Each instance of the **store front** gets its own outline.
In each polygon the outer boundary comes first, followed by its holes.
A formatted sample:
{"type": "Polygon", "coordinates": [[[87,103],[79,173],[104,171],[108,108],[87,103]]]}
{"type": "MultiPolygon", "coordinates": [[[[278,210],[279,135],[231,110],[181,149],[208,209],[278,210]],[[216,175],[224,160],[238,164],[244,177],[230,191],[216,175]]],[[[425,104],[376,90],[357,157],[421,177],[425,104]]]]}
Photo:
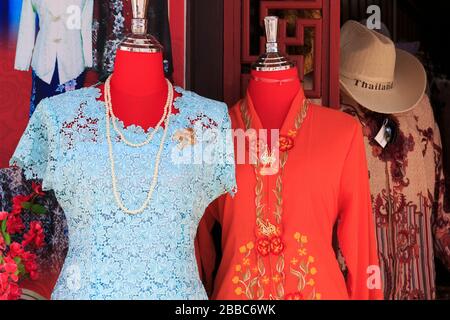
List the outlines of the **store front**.
{"type": "MultiPolygon", "coordinates": [[[[408,300],[450,299],[450,46],[448,10],[445,5],[412,0],[154,0],[144,19],[154,19],[149,24],[165,50],[153,41],[147,51],[138,52],[139,40],[122,48],[124,37],[143,26],[132,20],[131,0],[83,1],[93,3],[92,21],[83,35],[93,50],[86,55],[86,44],[76,38],[80,55],[93,59],[93,64],[59,84],[58,59],[41,59],[54,74],[42,72],[28,59],[36,48],[28,48],[38,30],[25,30],[30,41],[19,40],[19,25],[28,18],[28,28],[35,28],[37,10],[30,0],[1,0],[0,5],[0,169],[0,212],[5,221],[10,211],[31,213],[33,218],[43,210],[53,215],[39,215],[45,228],[37,227],[35,242],[43,230],[53,233],[45,261],[50,269],[39,281],[24,280],[29,299],[51,297],[66,258],[69,232],[57,196],[63,200],[87,236],[78,242],[91,248],[85,239],[90,237],[103,243],[104,255],[91,251],[99,261],[124,249],[125,234],[116,230],[105,217],[112,212],[127,213],[133,228],[129,235],[137,237],[140,223],[152,229],[140,238],[164,231],[168,245],[130,254],[137,267],[135,274],[162,270],[162,266],[181,257],[189,262],[183,272],[190,274],[184,282],[168,274],[153,287],[140,290],[136,284],[129,297],[140,297],[145,290],[163,298],[188,297],[238,299],[327,299],[375,299],[408,300]],[[197,122],[209,129],[277,129],[281,159],[267,142],[256,145],[265,151],[255,165],[244,167],[224,166],[202,171],[181,168],[164,157],[164,142],[182,151],[199,143],[193,127],[197,122]],[[36,91],[53,86],[50,103],[59,104],[58,96],[73,89],[81,78],[84,86],[75,115],[52,129],[49,123],[37,123],[38,137],[29,132],[30,119],[47,120],[41,109],[36,118],[36,91]],[[159,129],[163,132],[159,149],[155,148],[155,162],[148,195],[140,212],[126,207],[116,186],[122,182],[131,183],[121,191],[140,196],[146,190],[130,191],[134,187],[141,188],[147,169],[135,175],[141,154],[113,154],[115,144],[124,143],[136,151],[151,144],[159,129]],[[113,73],[124,75],[120,87],[143,92],[150,86],[132,82],[137,79],[154,84],[152,75],[161,75],[158,95],[122,95],[121,106],[124,117],[134,107],[160,101],[161,122],[129,123],[115,113],[111,96],[120,97],[120,90],[114,91],[113,73]],[[211,203],[222,210],[210,221],[203,219],[195,243],[201,280],[197,279],[195,259],[174,236],[184,235],[191,246],[193,230],[176,229],[201,219],[202,213],[186,224],[186,213],[200,203],[190,204],[181,194],[191,190],[193,200],[211,198],[220,191],[230,192],[211,203]],[[276,17],[278,54],[295,65],[275,71],[293,76],[285,79],[257,78],[255,64],[267,50],[265,23],[267,16],[276,17]],[[384,106],[369,92],[367,106],[348,90],[343,59],[355,59],[355,65],[369,64],[370,57],[356,57],[347,45],[359,53],[371,45],[382,54],[350,81],[369,91],[395,91],[392,95],[402,101],[395,105],[384,99],[384,106]],[[41,156],[37,164],[52,162],[60,155],[62,165],[42,171],[60,185],[55,194],[43,192],[38,178],[31,186],[15,162],[9,162],[17,147],[21,157],[41,156]],[[131,220],[151,207],[152,193],[158,191],[158,174],[170,182],[159,205],[171,213],[181,211],[172,220],[150,225],[149,220],[131,220]],[[419,85],[395,95],[400,50],[406,54],[411,63],[402,78],[419,85]],[[372,263],[381,265],[385,287],[369,288],[364,277],[372,263]],[[51,128],[59,147],[46,149],[43,145],[28,151],[24,145],[47,139],[51,128]],[[146,138],[144,142],[130,141],[120,132],[117,119],[122,120],[123,131],[146,138]],[[114,230],[117,246],[111,250],[106,232],[93,236],[88,232],[114,230]],[[178,118],[189,114],[179,129],[169,132],[170,117],[178,118]],[[130,53],[158,54],[162,61],[139,60],[130,53]],[[385,67],[389,70],[373,82],[363,71],[377,72],[385,67]],[[89,220],[89,208],[101,205],[101,218],[89,220]],[[291,99],[283,104],[282,86],[292,85],[291,99]],[[261,108],[250,99],[252,82],[260,98],[261,108]],[[123,68],[113,72],[117,51],[122,53],[123,68]],[[282,112],[292,123],[271,124],[282,112]],[[190,185],[212,176],[211,180],[193,191],[190,185]],[[99,172],[94,174],[82,166],[109,161],[93,167],[99,172]],[[24,204],[16,205],[26,191],[32,194],[24,204]],[[145,268],[137,261],[142,254],[151,268],[145,268]],[[107,114],[94,108],[103,99],[107,114]],[[359,276],[351,289],[351,272],[359,276]],[[241,188],[245,197],[230,197],[241,188]],[[162,259],[155,265],[148,252],[162,259]],[[20,9],[28,3],[30,11],[25,14],[20,9]],[[143,128],[156,129],[145,137],[143,128]],[[258,120],[258,112],[266,112],[266,118],[258,120]],[[241,186],[232,185],[236,173],[241,186]],[[340,218],[349,221],[339,230],[340,218]],[[85,200],[80,209],[74,199],[85,200]],[[172,253],[172,261],[160,257],[172,253]],[[200,109],[195,114],[186,105],[200,109]],[[111,130],[118,132],[115,140],[111,136],[111,130]],[[131,171],[121,176],[118,169],[131,171]],[[109,187],[95,187],[103,181],[109,187]],[[184,290],[179,296],[174,287],[184,290]],[[90,194],[79,197],[80,190],[90,194]],[[80,175],[79,182],[69,180],[80,175]],[[153,73],[152,64],[160,68],[153,73]],[[171,190],[176,185],[182,192],[171,190]]],[[[87,297],[117,297],[113,272],[106,267],[94,281],[83,279],[87,297]]],[[[59,282],[59,297],[82,297],[59,282]]],[[[71,254],[72,261],[82,256],[87,267],[91,261],[79,251],[71,254]]],[[[49,25],[60,22],[61,15],[49,15],[49,25]]],[[[52,36],[49,47],[56,48],[62,39],[52,36]]],[[[7,239],[6,221],[0,233],[0,240],[7,239]]],[[[24,227],[15,219],[17,235],[24,227]]],[[[139,121],[152,112],[139,114],[139,121]]]]}

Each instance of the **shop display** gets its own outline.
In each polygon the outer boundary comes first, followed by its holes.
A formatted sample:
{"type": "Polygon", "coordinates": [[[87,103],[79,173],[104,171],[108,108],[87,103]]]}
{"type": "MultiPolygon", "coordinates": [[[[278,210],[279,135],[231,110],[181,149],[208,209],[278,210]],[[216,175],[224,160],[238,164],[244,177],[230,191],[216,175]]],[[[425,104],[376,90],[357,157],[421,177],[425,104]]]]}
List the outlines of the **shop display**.
{"type": "Polygon", "coordinates": [[[35,0],[23,0],[15,63],[15,70],[27,71],[31,65],[33,72],[33,81],[30,108],[30,115],[32,115],[37,106],[43,98],[50,97],[64,92],[82,88],[84,80],[83,73],[86,67],[91,67],[93,62],[92,53],[92,30],[93,0],[65,0],[57,1],[35,0]],[[36,17],[39,22],[39,30],[36,37],[36,17]]]}
{"type": "Polygon", "coordinates": [[[361,130],[356,121],[342,113],[314,105],[305,98],[295,68],[277,52],[276,39],[277,19],[268,17],[266,21],[267,39],[267,53],[254,66],[253,75],[246,98],[235,105],[230,111],[234,129],[259,130],[267,128],[270,111],[256,105],[252,96],[270,94],[273,98],[290,89],[296,90],[293,98],[287,105],[273,104],[267,107],[283,112],[285,107],[287,115],[283,122],[278,141],[273,141],[270,147],[260,134],[256,143],[247,145],[246,159],[250,158],[254,149],[258,149],[258,159],[255,165],[237,160],[237,180],[239,191],[235,197],[223,196],[208,208],[198,235],[199,260],[206,287],[212,289],[212,299],[233,299],[255,300],[268,299],[285,300],[382,299],[381,281],[375,281],[373,287],[368,286],[368,272],[378,266],[375,232],[371,211],[366,159],[361,130]],[[211,220],[217,220],[222,227],[222,256],[216,279],[212,277],[215,253],[209,231],[211,220]],[[332,246],[333,231],[338,221],[338,236],[349,270],[346,281],[341,271],[332,246]],[[279,156],[272,152],[279,146],[279,156]],[[328,161],[332,154],[333,161],[328,161]]]}
{"type": "Polygon", "coordinates": [[[437,32],[447,27],[440,5],[430,6],[416,0],[395,2],[382,0],[370,5],[365,1],[288,1],[266,0],[192,1],[158,0],[0,0],[0,109],[2,153],[0,173],[0,300],[243,300],[216,308],[177,304],[170,312],[176,316],[229,314],[257,316],[258,312],[285,316],[285,300],[448,300],[450,295],[450,103],[448,51],[437,32]],[[272,301],[258,308],[244,301],[272,301]]]}
{"type": "Polygon", "coordinates": [[[436,299],[434,256],[438,257],[450,269],[450,217],[444,209],[444,184],[441,141],[439,131],[427,96],[423,97],[426,81],[423,68],[419,61],[411,55],[395,48],[394,43],[387,38],[374,32],[355,22],[348,22],[342,29],[341,70],[343,88],[341,110],[354,116],[361,124],[364,133],[370,176],[373,212],[375,218],[380,262],[382,269],[385,298],[391,300],[436,299]],[[362,79],[367,83],[375,83],[377,78],[391,84],[387,90],[380,85],[361,87],[353,86],[362,79]],[[348,80],[350,72],[353,81],[348,80]],[[365,48],[364,52],[356,48],[365,48]],[[380,61],[379,56],[385,57],[380,61]]]}
{"type": "MultiPolygon", "coordinates": [[[[81,89],[45,100],[39,105],[30,122],[10,163],[24,169],[25,177],[43,179],[43,190],[53,190],[66,216],[68,227],[69,249],[62,269],[51,299],[126,299],[189,300],[208,299],[198,274],[194,249],[194,237],[200,220],[208,204],[225,192],[234,192],[235,172],[232,151],[223,147],[231,138],[230,121],[225,104],[201,97],[177,87],[177,99],[172,103],[172,86],[165,81],[162,64],[151,73],[141,65],[127,66],[127,73],[138,79],[148,79],[149,83],[164,82],[164,103],[149,108],[161,118],[159,128],[148,127],[149,134],[137,122],[139,114],[135,114],[134,125],[127,125],[119,120],[125,106],[116,105],[114,85],[123,81],[119,64],[132,58],[138,56],[152,60],[161,59],[161,52],[147,53],[120,50],[127,60],[116,60],[116,71],[102,90],[95,87],[81,89]],[[174,161],[174,149],[181,153],[207,150],[211,152],[198,160],[178,163],[174,161]],[[213,161],[209,157],[231,161],[213,161]],[[99,100],[102,91],[105,102],[99,100]],[[172,108],[178,112],[170,112],[172,108]]],[[[138,10],[133,22],[133,33],[127,40],[139,39],[144,19],[138,10]]]]}

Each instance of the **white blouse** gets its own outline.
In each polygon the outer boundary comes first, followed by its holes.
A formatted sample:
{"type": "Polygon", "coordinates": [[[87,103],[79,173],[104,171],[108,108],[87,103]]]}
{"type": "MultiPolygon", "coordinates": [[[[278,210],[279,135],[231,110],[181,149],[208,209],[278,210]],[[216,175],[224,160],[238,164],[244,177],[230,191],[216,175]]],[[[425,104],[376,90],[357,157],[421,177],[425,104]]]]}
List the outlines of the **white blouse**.
{"type": "Polygon", "coordinates": [[[77,77],[83,72],[86,67],[92,67],[93,60],[92,55],[92,34],[93,0],[23,0],[15,62],[15,70],[27,71],[31,65],[37,76],[47,83],[51,83],[55,68],[56,61],[58,62],[59,80],[61,84],[77,77]],[[36,38],[36,14],[39,19],[39,31],[36,38]]]}

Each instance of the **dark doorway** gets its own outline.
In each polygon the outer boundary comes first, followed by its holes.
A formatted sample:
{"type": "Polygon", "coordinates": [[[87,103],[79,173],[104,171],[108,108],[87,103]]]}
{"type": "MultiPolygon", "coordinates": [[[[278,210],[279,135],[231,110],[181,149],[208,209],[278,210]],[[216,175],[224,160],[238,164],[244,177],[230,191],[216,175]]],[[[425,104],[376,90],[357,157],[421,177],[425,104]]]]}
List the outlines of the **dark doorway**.
{"type": "Polygon", "coordinates": [[[224,15],[223,6],[223,0],[197,0],[193,1],[188,1],[188,24],[187,28],[188,32],[187,41],[187,87],[191,90],[203,96],[217,100],[223,101],[223,48],[224,44],[223,37],[223,19],[224,15]]]}

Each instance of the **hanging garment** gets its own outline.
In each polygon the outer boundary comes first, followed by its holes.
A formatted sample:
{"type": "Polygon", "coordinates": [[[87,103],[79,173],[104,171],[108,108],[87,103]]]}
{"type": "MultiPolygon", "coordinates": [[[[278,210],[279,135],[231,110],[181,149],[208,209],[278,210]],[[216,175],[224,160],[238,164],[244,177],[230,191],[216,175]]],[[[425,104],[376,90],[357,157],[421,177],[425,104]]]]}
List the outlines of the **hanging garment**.
{"type": "MultiPolygon", "coordinates": [[[[127,34],[131,33],[131,21],[133,17],[132,12],[131,0],[110,0],[104,1],[96,0],[94,14],[94,45],[96,69],[99,71],[100,79],[105,79],[113,72],[116,54],[121,42],[127,34]]],[[[167,0],[156,0],[150,2],[147,16],[149,25],[149,33],[157,38],[164,48],[164,68],[166,77],[171,78],[173,71],[171,39],[168,15],[168,5],[167,0]]]]}
{"type": "Polygon", "coordinates": [[[349,98],[343,97],[341,105],[342,111],[350,114],[359,120],[363,128],[369,169],[374,214],[376,223],[376,231],[386,299],[404,300],[417,299],[434,299],[436,295],[434,257],[439,257],[450,270],[450,212],[445,212],[443,207],[444,183],[442,163],[442,153],[439,130],[436,125],[428,97],[424,98],[414,110],[403,114],[389,116],[368,111],[349,98]],[[384,123],[390,123],[392,141],[384,148],[374,140],[384,123]]]}
{"type": "MultiPolygon", "coordinates": [[[[183,300],[208,299],[198,274],[194,246],[195,234],[200,220],[208,204],[225,192],[233,192],[235,181],[235,170],[232,146],[226,149],[225,144],[231,141],[230,121],[225,104],[210,100],[177,88],[181,96],[173,105],[179,112],[171,117],[166,139],[163,145],[156,187],[149,205],[142,214],[130,215],[120,209],[113,194],[111,162],[109,156],[105,104],[98,100],[101,94],[99,89],[92,87],[70,92],[44,100],[38,107],[27,128],[11,161],[23,169],[27,178],[39,178],[43,180],[43,190],[53,189],[67,219],[69,244],[68,253],[58,281],[52,295],[52,299],[118,299],[183,300]],[[195,162],[187,155],[195,154],[195,162]]],[[[154,142],[137,149],[124,144],[116,131],[111,129],[111,137],[119,195],[127,207],[134,209],[144,202],[151,184],[156,160],[164,129],[159,128],[154,136],[154,142]]],[[[145,140],[148,134],[137,125],[126,128],[119,122],[118,127],[127,139],[137,143],[145,140]]]]}
{"type": "Polygon", "coordinates": [[[76,90],[82,88],[84,83],[85,77],[85,71],[75,79],[70,80],[66,83],[60,84],[58,73],[58,63],[56,63],[54,74],[52,79],[49,84],[39,78],[34,70],[32,72],[32,89],[30,105],[30,117],[31,117],[39,103],[45,98],[54,96],[63,93],[70,91],[76,90]]]}
{"type": "MultiPolygon", "coordinates": [[[[49,299],[52,291],[62,267],[66,254],[68,245],[67,236],[67,227],[64,213],[57,201],[53,192],[46,192],[44,196],[38,198],[39,204],[43,205],[47,210],[46,214],[38,215],[34,214],[28,210],[23,210],[21,214],[21,218],[26,229],[29,230],[30,221],[40,221],[43,227],[45,238],[45,246],[37,252],[37,260],[39,276],[37,280],[26,279],[25,281],[21,281],[20,286],[23,291],[23,295],[21,299],[49,299]]],[[[33,193],[33,182],[41,185],[41,181],[26,181],[20,168],[5,168],[0,170],[0,211],[11,212],[14,204],[13,199],[17,196],[27,196],[33,193]]],[[[13,240],[20,243],[22,239],[18,239],[14,235],[13,240]]]]}
{"type": "MultiPolygon", "coordinates": [[[[267,161],[261,157],[256,167],[247,161],[245,165],[238,162],[236,176],[239,190],[235,198],[223,196],[209,207],[200,226],[197,240],[198,258],[206,288],[213,288],[212,298],[222,300],[242,299],[246,300],[269,299],[303,300],[334,299],[382,299],[380,278],[369,287],[368,280],[378,265],[377,252],[370,198],[366,159],[361,130],[357,122],[344,114],[311,104],[301,125],[304,96],[302,89],[293,102],[280,134],[280,158],[278,171],[270,176],[271,168],[266,167],[267,161]],[[222,255],[216,278],[212,277],[216,255],[210,233],[213,219],[218,221],[222,228],[222,255]],[[339,241],[350,269],[346,281],[341,271],[332,244],[334,228],[337,220],[339,241]]],[[[230,112],[234,129],[263,129],[250,97],[247,93],[247,98],[232,108],[230,112]]],[[[239,159],[240,151],[236,149],[236,158],[239,159]]]]}
{"type": "Polygon", "coordinates": [[[441,75],[433,75],[432,78],[430,98],[442,136],[444,168],[445,184],[445,193],[444,206],[446,211],[450,211],[450,126],[448,125],[450,122],[450,80],[449,80],[441,75]]]}
{"type": "Polygon", "coordinates": [[[64,84],[82,74],[86,67],[92,67],[92,30],[93,0],[23,0],[15,63],[15,69],[25,71],[29,69],[30,63],[37,76],[46,83],[50,84],[55,72],[56,61],[58,61],[58,76],[60,84],[64,84]],[[36,17],[39,17],[39,31],[36,38],[36,17]]]}

